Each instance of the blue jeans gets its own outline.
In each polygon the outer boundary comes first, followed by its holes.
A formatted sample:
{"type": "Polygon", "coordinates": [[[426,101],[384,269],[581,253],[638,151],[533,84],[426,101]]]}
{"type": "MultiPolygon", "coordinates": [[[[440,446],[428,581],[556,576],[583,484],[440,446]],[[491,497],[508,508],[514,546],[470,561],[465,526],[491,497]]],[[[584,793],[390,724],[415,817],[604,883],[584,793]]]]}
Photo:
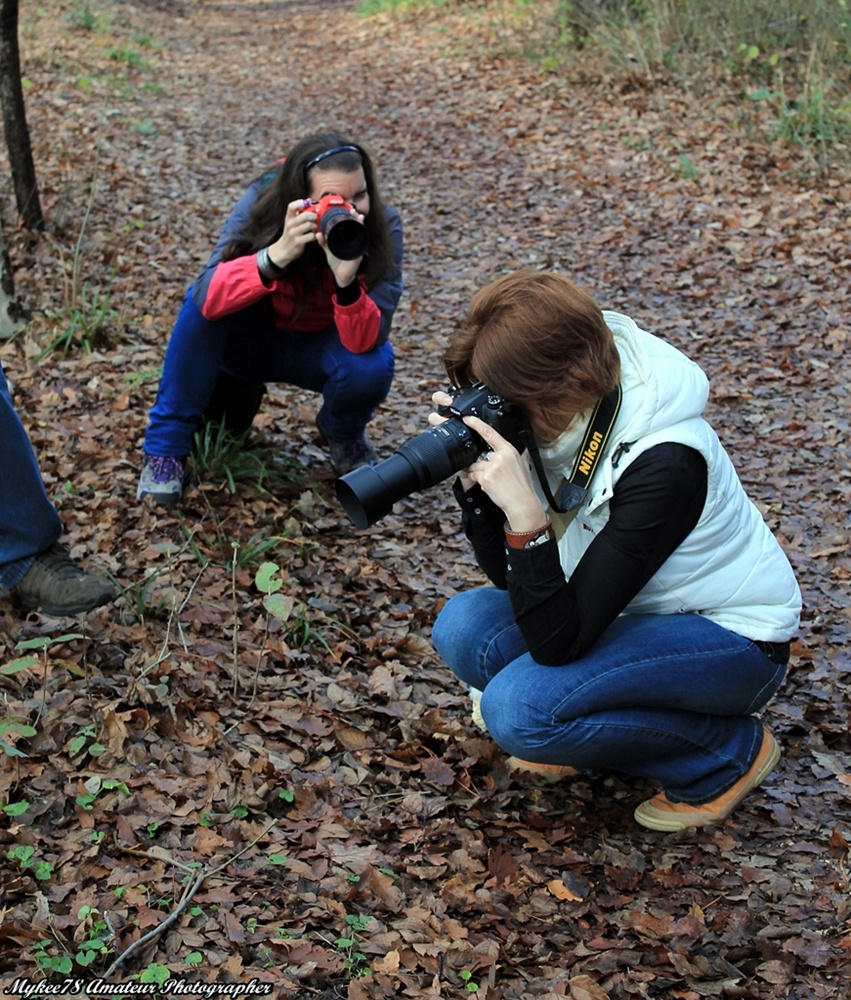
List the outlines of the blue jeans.
{"type": "Polygon", "coordinates": [[[18,584],[30,567],[36,554],[50,547],[61,535],[62,527],[57,511],[47,497],[32,445],[14,407],[5,376],[0,365],[0,589],[9,589],[18,584]]]}
{"type": "Polygon", "coordinates": [[[387,396],[394,373],[394,352],[389,342],[364,354],[354,354],[343,347],[335,325],[313,334],[277,330],[259,308],[251,307],[214,322],[206,320],[191,298],[190,287],[177,318],[166,352],[163,374],[154,407],[150,411],[144,449],[148,454],[179,458],[191,453],[195,431],[211,398],[221,370],[248,383],[283,382],[323,394],[322,423],[327,437],[343,442],[361,437],[378,404],[387,396]]]}
{"type": "Polygon", "coordinates": [[[762,744],[762,726],[752,714],[765,706],[781,684],[786,668],[771,661],[755,644],[698,615],[624,615],[618,618],[582,658],[563,666],[542,666],[533,660],[515,622],[508,594],[490,586],[457,594],[442,609],[433,628],[433,641],[440,655],[462,681],[483,691],[481,710],[491,736],[506,752],[532,762],[569,765],[581,770],[614,770],[658,781],[672,800],[690,803],[706,803],[726,791],[750,768],[762,744]]]}

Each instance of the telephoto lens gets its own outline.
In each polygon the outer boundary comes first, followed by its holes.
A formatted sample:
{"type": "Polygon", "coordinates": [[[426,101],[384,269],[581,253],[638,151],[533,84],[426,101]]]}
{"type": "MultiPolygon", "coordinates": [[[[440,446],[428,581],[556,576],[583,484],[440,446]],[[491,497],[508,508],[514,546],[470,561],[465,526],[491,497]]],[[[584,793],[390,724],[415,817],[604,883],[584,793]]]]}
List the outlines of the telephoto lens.
{"type": "Polygon", "coordinates": [[[362,466],[337,479],[335,485],[337,496],[347,515],[358,528],[367,528],[391,512],[394,504],[414,492],[432,487],[469,466],[485,448],[483,440],[458,418],[453,417],[407,442],[393,455],[373,466],[362,466]]]}
{"type": "Polygon", "coordinates": [[[364,255],[368,242],[368,233],[365,226],[350,215],[348,209],[334,206],[326,210],[321,218],[320,229],[332,254],[340,260],[354,260],[364,255]]]}

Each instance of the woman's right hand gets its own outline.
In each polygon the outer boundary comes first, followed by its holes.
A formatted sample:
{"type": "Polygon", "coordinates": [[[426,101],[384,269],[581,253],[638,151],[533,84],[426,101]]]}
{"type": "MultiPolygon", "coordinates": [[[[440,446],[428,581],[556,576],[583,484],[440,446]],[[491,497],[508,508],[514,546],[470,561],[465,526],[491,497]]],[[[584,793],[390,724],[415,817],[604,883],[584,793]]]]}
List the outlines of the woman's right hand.
{"type": "Polygon", "coordinates": [[[283,268],[297,259],[302,255],[307,244],[316,240],[316,212],[309,209],[310,202],[306,199],[299,199],[290,203],[287,207],[282,234],[275,242],[268,247],[269,259],[277,266],[283,268]]]}

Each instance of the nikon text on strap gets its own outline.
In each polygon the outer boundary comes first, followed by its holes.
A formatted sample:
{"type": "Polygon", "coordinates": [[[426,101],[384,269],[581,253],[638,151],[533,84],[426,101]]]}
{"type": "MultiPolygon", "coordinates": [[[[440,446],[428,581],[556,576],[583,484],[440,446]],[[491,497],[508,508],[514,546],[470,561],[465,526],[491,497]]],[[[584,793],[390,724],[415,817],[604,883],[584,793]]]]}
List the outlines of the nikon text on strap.
{"type": "Polygon", "coordinates": [[[550,507],[557,514],[575,513],[587,497],[589,485],[605,446],[612,432],[622,402],[622,389],[619,384],[612,392],[598,401],[587,426],[572,473],[569,478],[565,477],[556,489],[554,498],[549,487],[537,446],[533,441],[530,451],[539,481],[550,507]]]}

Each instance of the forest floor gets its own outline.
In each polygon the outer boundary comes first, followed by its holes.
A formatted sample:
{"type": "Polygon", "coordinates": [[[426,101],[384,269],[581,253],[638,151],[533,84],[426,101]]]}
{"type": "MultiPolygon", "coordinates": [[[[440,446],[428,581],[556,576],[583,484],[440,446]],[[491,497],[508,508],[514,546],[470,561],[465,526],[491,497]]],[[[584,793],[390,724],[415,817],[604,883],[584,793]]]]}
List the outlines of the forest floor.
{"type": "MultiPolygon", "coordinates": [[[[33,317],[25,334],[0,347],[0,357],[75,554],[110,572],[123,590],[117,603],[69,621],[18,613],[0,599],[0,735],[0,982],[13,997],[26,991],[22,978],[126,983],[125,994],[167,978],[209,984],[264,984],[283,1000],[485,996],[486,1000],[841,999],[851,978],[848,841],[851,837],[848,461],[851,202],[846,150],[819,169],[807,152],[765,138],[757,117],[718,87],[712,97],[599,72],[589,49],[556,73],[510,55],[503,36],[448,7],[430,16],[360,17],[349,0],[219,0],[40,5],[24,0],[21,13],[26,102],[48,232],[33,236],[6,225],[18,292],[33,317]],[[671,837],[636,826],[632,809],[655,790],[628,776],[603,776],[550,787],[512,779],[499,749],[472,725],[464,692],[436,657],[428,639],[436,611],[452,593],[481,581],[445,486],[409,498],[371,529],[356,531],[335,501],[332,472],[313,427],[315,398],[273,385],[253,432],[266,483],[195,478],[178,513],[134,501],[144,428],[177,307],[245,183],[305,133],[331,128],[353,135],[375,155],[386,200],[400,208],[406,229],[405,292],[393,329],[398,376],[371,432],[382,457],[425,429],[446,336],[484,282],[523,265],[557,270],[689,353],[713,379],[709,415],[796,570],[806,603],[786,684],[765,714],[785,753],[773,776],[722,825],[671,837]],[[266,613],[263,593],[280,580],[287,605],[279,619],[266,613]],[[263,560],[277,564],[272,584],[255,576],[263,560]]],[[[8,188],[3,218],[15,218],[8,188]]]]}

